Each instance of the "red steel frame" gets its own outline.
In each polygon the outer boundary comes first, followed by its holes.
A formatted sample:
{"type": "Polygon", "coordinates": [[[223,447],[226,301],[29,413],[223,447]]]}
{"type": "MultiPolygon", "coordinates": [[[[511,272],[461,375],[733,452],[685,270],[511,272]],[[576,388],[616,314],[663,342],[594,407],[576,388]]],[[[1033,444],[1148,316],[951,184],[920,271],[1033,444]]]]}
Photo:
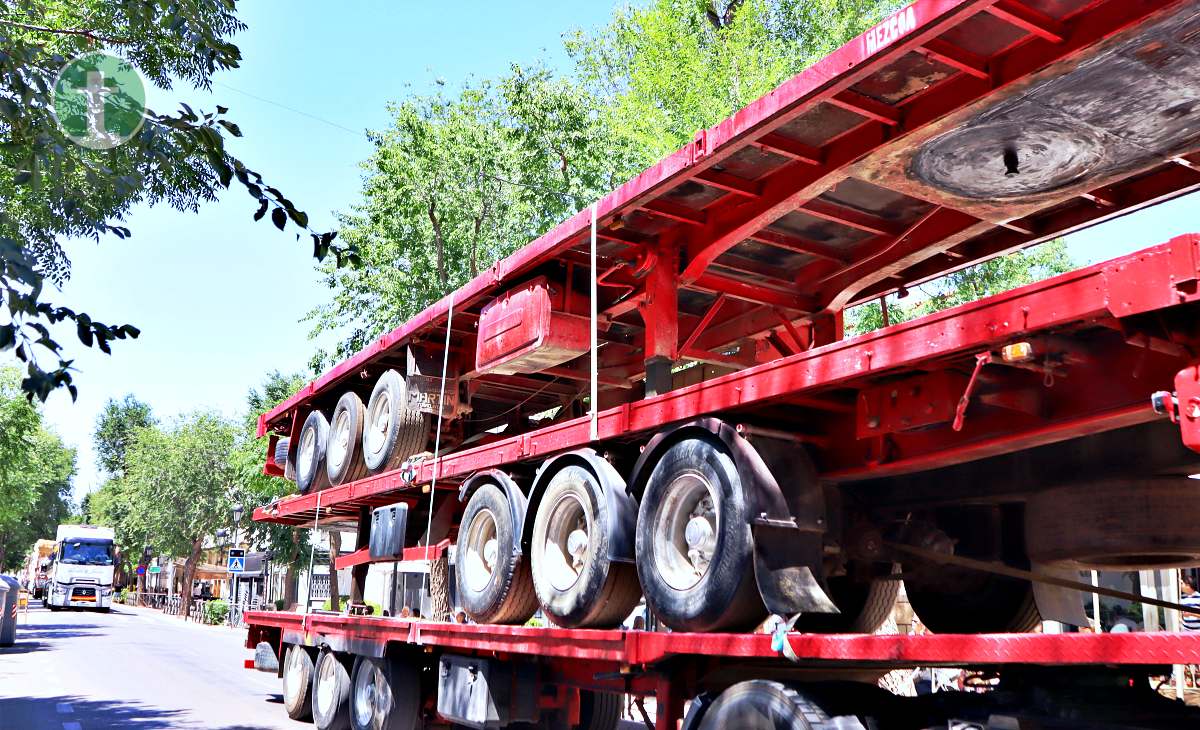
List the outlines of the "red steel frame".
{"type": "MultiPolygon", "coordinates": [[[[1134,254],[861,336],[841,341],[601,412],[598,417],[601,441],[654,432],[664,426],[704,415],[786,402],[815,406],[819,410],[853,411],[853,406],[820,398],[823,392],[894,373],[920,371],[948,358],[996,349],[1001,345],[1081,323],[1116,327],[1118,319],[1200,300],[1200,292],[1192,285],[1200,276],[1200,235],[1190,234],[1134,254]]],[[[420,487],[436,478],[444,488],[474,472],[589,445],[589,418],[583,417],[426,461],[412,473],[389,472],[311,494],[294,496],[255,511],[255,519],[302,525],[314,520],[319,499],[323,518],[358,515],[359,507],[420,498],[420,487]]],[[[847,457],[846,465],[823,471],[822,478],[837,480],[893,475],[953,464],[1155,419],[1148,396],[1158,386],[1139,384],[1124,402],[1104,404],[1104,393],[1093,394],[1056,419],[1037,418],[1013,432],[1009,420],[989,428],[986,418],[968,422],[982,427],[949,433],[943,428],[905,458],[875,462],[847,457]]],[[[1184,363],[1167,362],[1171,378],[1184,363]]]]}
{"type": "MultiPolygon", "coordinates": [[[[911,473],[1153,420],[1148,395],[1158,388],[1200,393],[1196,373],[1197,333],[1186,328],[1141,329],[1139,317],[1177,311],[1200,300],[1200,235],[1187,235],[1125,257],[841,342],[839,309],[898,289],[897,270],[909,285],[993,255],[1200,188],[1200,156],[1192,150],[1142,174],[1081,194],[1090,207],[1063,206],[995,224],[955,209],[937,207],[904,229],[816,198],[822,188],[872,151],[933,124],[986,96],[1154,14],[1186,4],[1179,0],[1094,2],[1063,23],[1012,0],[920,0],[910,7],[913,28],[890,41],[874,28],[621,187],[597,203],[600,239],[651,250],[657,261],[639,295],[616,304],[609,316],[648,308],[645,355],[722,362],[719,349],[747,333],[766,333],[782,357],[690,386],[603,410],[598,416],[600,442],[643,438],[667,425],[710,413],[736,420],[778,406],[811,413],[827,427],[800,437],[822,447],[821,478],[848,481],[911,473]],[[1088,339],[1071,353],[1086,368],[1082,384],[1063,387],[1038,415],[968,411],[962,426],[860,441],[856,436],[856,403],[845,396],[893,378],[962,367],[1010,342],[1051,338],[1068,341],[1078,333],[1088,339]],[[815,258],[816,289],[800,292],[749,285],[710,268],[721,255],[743,238],[803,250],[815,258]],[[919,52],[959,71],[910,101],[892,107],[854,93],[849,87],[911,51],[919,52]],[[765,229],[787,211],[801,209],[808,215],[836,220],[876,237],[866,255],[848,261],[842,252],[765,229]],[[777,134],[784,124],[821,102],[852,111],[865,121],[818,150],[777,134]],[[939,37],[981,12],[1026,31],[1029,37],[982,60],[939,37]],[[713,168],[750,145],[795,162],[753,185],[713,168]],[[687,180],[729,193],[700,213],[657,198],[660,193],[687,180]],[[675,224],[656,241],[645,241],[610,224],[635,210],[675,224]],[[676,287],[719,294],[705,314],[684,316],[662,302],[676,287]],[[763,306],[722,317],[729,302],[749,299],[763,306]],[[1131,384],[1129,367],[1146,375],[1131,384]]],[[[389,618],[250,612],[247,647],[266,641],[317,644],[330,637],[377,646],[391,642],[494,656],[535,655],[578,685],[657,694],[660,704],[676,712],[684,699],[672,693],[672,658],[718,662],[781,660],[768,635],[664,633],[444,624],[389,618]],[[607,686],[597,673],[624,672],[623,684],[607,686]]],[[[859,636],[790,634],[791,647],[807,667],[1035,664],[1200,664],[1200,634],[1125,634],[859,636]]],[[[254,519],[296,525],[360,519],[366,507],[423,499],[433,481],[446,490],[477,470],[527,461],[591,444],[588,418],[578,418],[418,463],[409,473],[391,472],[258,508],[254,519]]],[[[592,212],[586,209],[476,278],[453,295],[457,316],[550,259],[568,259],[587,238],[592,212]]],[[[313,400],[398,345],[445,326],[449,296],[339,365],[260,418],[259,435],[281,428],[313,400]]],[[[638,288],[622,277],[616,256],[604,275],[607,285],[638,288]]],[[[339,568],[369,562],[361,550],[339,560],[339,568]]],[[[1194,423],[1185,428],[1189,445],[1200,443],[1194,423]]],[[[424,549],[406,551],[404,559],[424,559],[424,549]]],[[[668,712],[660,714],[658,728],[672,726],[668,712]]]]}

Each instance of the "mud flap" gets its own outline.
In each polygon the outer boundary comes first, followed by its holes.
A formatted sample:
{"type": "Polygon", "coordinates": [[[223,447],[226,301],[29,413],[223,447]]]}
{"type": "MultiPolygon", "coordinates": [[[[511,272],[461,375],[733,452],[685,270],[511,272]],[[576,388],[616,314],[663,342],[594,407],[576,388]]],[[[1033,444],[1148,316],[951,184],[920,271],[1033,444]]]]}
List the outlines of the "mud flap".
{"type": "MultiPolygon", "coordinates": [[[[1089,626],[1090,622],[1083,608],[1083,594],[1078,590],[1032,581],[1035,604],[1043,620],[1049,620],[1076,626],[1089,626]]],[[[1031,571],[1073,581],[1078,580],[1078,571],[1054,567],[1044,564],[1036,563],[1031,566],[1031,571]]]]}
{"type": "Polygon", "coordinates": [[[820,533],[801,531],[792,520],[774,520],[759,518],[753,523],[755,579],[762,599],[770,613],[786,617],[804,613],[841,613],[830,599],[817,577],[823,552],[823,539],[820,533]]]}

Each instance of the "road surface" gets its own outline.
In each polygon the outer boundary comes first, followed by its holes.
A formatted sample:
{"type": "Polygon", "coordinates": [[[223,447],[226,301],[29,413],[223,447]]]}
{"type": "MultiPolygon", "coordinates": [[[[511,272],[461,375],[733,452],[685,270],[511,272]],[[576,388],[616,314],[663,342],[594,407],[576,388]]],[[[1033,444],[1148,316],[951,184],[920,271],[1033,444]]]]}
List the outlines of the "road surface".
{"type": "Polygon", "coordinates": [[[21,618],[15,647],[0,649],[0,730],[242,730],[311,729],[313,724],[289,721],[281,703],[281,682],[274,675],[241,668],[252,654],[241,646],[246,632],[189,623],[149,610],[117,606],[108,614],[78,611],[50,612],[35,602],[28,615],[28,626],[21,618]]]}

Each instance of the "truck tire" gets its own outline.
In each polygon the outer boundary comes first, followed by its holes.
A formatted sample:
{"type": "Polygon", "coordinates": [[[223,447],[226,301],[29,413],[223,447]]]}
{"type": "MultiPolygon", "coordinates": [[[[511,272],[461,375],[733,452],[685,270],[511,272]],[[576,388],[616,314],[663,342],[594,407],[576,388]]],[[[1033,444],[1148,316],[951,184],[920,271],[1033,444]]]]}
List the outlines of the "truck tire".
{"type": "Polygon", "coordinates": [[[312,694],[312,713],[315,726],[320,730],[350,730],[350,704],[349,700],[351,684],[350,677],[344,662],[334,651],[322,650],[318,657],[313,671],[312,694]]]}
{"type": "Polygon", "coordinates": [[[341,396],[336,406],[330,423],[326,451],[326,468],[328,479],[332,486],[355,481],[367,475],[367,471],[363,456],[362,439],[365,409],[359,396],[353,392],[347,392],[341,396]]]}
{"type": "Polygon", "coordinates": [[[841,730],[866,730],[856,718],[843,716],[838,718],[835,725],[830,723],[830,717],[819,705],[797,690],[778,682],[765,680],[749,680],[733,685],[722,692],[705,710],[697,725],[697,730],[726,730],[732,728],[739,730],[822,730],[835,727],[841,730]]]}
{"type": "Polygon", "coordinates": [[[295,481],[295,469],[293,464],[288,461],[290,444],[290,438],[284,437],[277,441],[274,454],[274,463],[283,470],[285,478],[295,481]]]}
{"type": "MultiPolygon", "coordinates": [[[[1041,620],[1035,602],[1032,584],[1028,581],[955,566],[912,561],[903,565],[906,594],[914,611],[923,624],[934,633],[988,633],[1027,632],[1037,627],[1041,620]]],[[[982,508],[950,508],[940,511],[936,518],[936,524],[954,544],[953,552],[976,560],[996,561],[1020,568],[1028,568],[1030,564],[1025,552],[1024,516],[1017,505],[982,508]]]]}
{"type": "Polygon", "coordinates": [[[301,428],[299,436],[299,445],[296,460],[296,479],[299,492],[303,494],[324,489],[329,484],[325,462],[329,426],[325,417],[321,412],[314,410],[308,414],[301,428]]]}
{"type": "Polygon", "coordinates": [[[624,700],[624,695],[616,693],[596,691],[580,690],[580,724],[576,727],[580,730],[617,730],[620,723],[624,700]]]}
{"type": "Polygon", "coordinates": [[[408,458],[424,450],[428,440],[429,430],[429,415],[409,408],[404,378],[395,370],[388,370],[380,376],[374,387],[368,402],[362,438],[364,459],[368,470],[373,474],[397,468],[408,458]]]}
{"type": "Polygon", "coordinates": [[[1079,569],[1131,571],[1200,565],[1200,499],[1200,482],[1184,477],[1112,480],[1059,487],[1036,493],[1027,502],[1025,516],[1028,553],[1032,561],[1079,569]]]}
{"type": "Polygon", "coordinates": [[[650,609],[666,625],[676,631],[706,632],[753,625],[766,614],[755,582],[749,508],[737,468],[727,452],[711,440],[700,438],[683,439],[669,448],[652,470],[639,507],[636,534],[636,559],[639,578],[650,609]]]}
{"type": "Polygon", "coordinates": [[[572,463],[554,474],[541,497],[532,532],[531,567],[536,595],[543,611],[557,625],[570,628],[597,628],[617,626],[631,613],[640,596],[634,565],[609,561],[607,520],[612,519],[601,485],[589,469],[572,463]]]}
{"type": "Polygon", "coordinates": [[[884,624],[894,609],[899,590],[900,580],[880,577],[863,582],[848,576],[837,576],[827,580],[829,595],[840,610],[840,614],[810,614],[801,616],[795,624],[795,630],[808,633],[844,633],[873,634],[884,624]]]}
{"type": "Polygon", "coordinates": [[[296,720],[308,720],[312,715],[311,691],[313,670],[313,663],[311,655],[305,648],[295,645],[287,645],[284,657],[283,678],[283,702],[289,718],[296,720]]]}
{"type": "Polygon", "coordinates": [[[456,555],[456,578],[458,603],[477,624],[523,624],[537,611],[538,604],[527,556],[515,557],[520,535],[516,534],[509,503],[503,492],[493,484],[484,484],[473,494],[466,507],[460,525],[456,555]]]}
{"type": "Polygon", "coordinates": [[[375,658],[359,656],[356,660],[352,677],[352,687],[350,701],[350,717],[352,730],[420,730],[421,691],[419,671],[412,664],[389,658],[375,658]]]}

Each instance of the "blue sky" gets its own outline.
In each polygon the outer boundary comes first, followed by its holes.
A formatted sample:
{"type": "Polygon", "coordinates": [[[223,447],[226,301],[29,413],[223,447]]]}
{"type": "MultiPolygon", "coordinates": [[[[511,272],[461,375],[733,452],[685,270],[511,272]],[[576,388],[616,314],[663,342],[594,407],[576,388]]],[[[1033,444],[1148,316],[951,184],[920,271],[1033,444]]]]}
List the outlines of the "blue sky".
{"type": "MultiPolygon", "coordinates": [[[[566,66],[559,36],[573,28],[597,26],[610,16],[613,1],[561,2],[455,0],[454,4],[366,1],[342,3],[256,0],[239,4],[249,29],[236,39],[245,57],[242,68],[217,76],[213,96],[185,88],[151,93],[151,105],[164,110],[179,99],[210,109],[216,102],[228,107],[246,135],[233,148],[251,167],[261,172],[310,215],[314,230],[334,228],[334,212],[352,206],[359,197],[359,165],[371,148],[359,130],[387,126],[386,103],[410,92],[430,90],[438,77],[454,85],[470,76],[489,77],[503,73],[511,62],[566,66]]],[[[73,344],[69,353],[77,358],[79,401],[57,392],[44,409],[53,428],[79,451],[78,497],[100,483],[90,443],[96,417],[107,399],[133,393],[164,419],[198,408],[215,408],[232,417],[244,407],[245,394],[271,370],[302,371],[316,346],[300,318],[329,298],[314,272],[310,244],[250,219],[255,206],[248,196],[236,190],[192,216],[166,208],[137,208],[128,219],[132,239],[69,242],[74,272],[60,299],[110,324],[129,322],[143,329],[139,340],[116,344],[112,358],[73,344]]],[[[1070,253],[1081,263],[1100,261],[1199,228],[1195,196],[1073,236],[1070,253]]]]}

